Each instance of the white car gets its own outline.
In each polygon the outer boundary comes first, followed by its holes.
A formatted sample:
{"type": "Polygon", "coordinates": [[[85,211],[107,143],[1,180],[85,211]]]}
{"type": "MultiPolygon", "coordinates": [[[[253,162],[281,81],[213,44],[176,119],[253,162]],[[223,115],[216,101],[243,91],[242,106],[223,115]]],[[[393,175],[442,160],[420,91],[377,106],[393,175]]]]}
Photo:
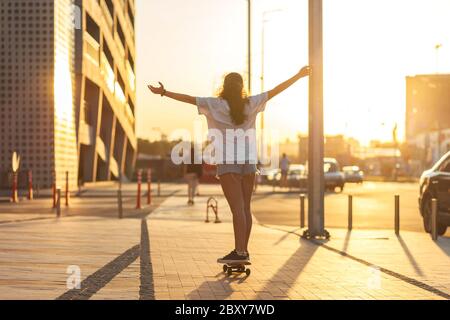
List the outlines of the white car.
{"type": "Polygon", "coordinates": [[[364,180],[364,173],[360,169],[358,166],[347,166],[342,168],[345,176],[345,181],[348,183],[355,183],[362,184],[364,180]]]}

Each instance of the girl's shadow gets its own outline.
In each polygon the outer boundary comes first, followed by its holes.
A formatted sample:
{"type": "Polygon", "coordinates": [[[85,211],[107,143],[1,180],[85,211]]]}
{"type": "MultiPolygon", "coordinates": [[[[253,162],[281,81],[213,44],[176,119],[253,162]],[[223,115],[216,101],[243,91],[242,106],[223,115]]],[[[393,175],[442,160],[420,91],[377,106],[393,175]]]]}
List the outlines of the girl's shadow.
{"type": "Polygon", "coordinates": [[[213,281],[207,281],[203,282],[200,286],[187,295],[188,300],[198,300],[200,295],[200,299],[211,299],[211,293],[218,300],[224,300],[232,295],[234,291],[230,284],[233,283],[242,284],[248,277],[244,274],[235,274],[228,276],[221,272],[216,275],[217,280],[213,281]]]}

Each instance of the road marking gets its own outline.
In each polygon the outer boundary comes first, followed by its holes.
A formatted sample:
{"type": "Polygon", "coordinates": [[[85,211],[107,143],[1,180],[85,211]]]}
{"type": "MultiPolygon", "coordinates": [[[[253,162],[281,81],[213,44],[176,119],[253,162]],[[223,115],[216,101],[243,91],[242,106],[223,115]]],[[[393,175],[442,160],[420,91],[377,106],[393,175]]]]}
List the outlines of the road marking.
{"type": "Polygon", "coordinates": [[[81,282],[81,289],[73,289],[66,292],[55,300],[88,300],[101,289],[104,287],[121,272],[131,264],[139,257],[140,251],[140,245],[137,245],[129,249],[97,271],[81,282]]]}

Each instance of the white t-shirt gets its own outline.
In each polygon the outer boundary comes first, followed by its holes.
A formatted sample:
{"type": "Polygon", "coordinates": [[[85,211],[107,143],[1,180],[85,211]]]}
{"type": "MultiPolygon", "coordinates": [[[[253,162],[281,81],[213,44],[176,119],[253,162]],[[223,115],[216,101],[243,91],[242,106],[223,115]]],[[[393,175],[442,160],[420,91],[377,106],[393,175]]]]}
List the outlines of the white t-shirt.
{"type": "Polygon", "coordinates": [[[288,171],[289,169],[290,163],[288,159],[289,158],[282,158],[280,162],[281,162],[280,165],[280,169],[283,171],[288,171]]]}
{"type": "Polygon", "coordinates": [[[232,120],[230,114],[230,108],[226,100],[212,97],[206,98],[196,98],[196,102],[198,109],[199,115],[205,115],[207,119],[209,131],[208,135],[210,140],[212,140],[215,151],[215,159],[217,164],[228,163],[248,163],[257,164],[257,159],[256,128],[255,124],[258,113],[264,111],[268,98],[268,93],[266,92],[261,94],[249,97],[249,102],[245,107],[246,121],[241,125],[235,125],[232,120]]]}

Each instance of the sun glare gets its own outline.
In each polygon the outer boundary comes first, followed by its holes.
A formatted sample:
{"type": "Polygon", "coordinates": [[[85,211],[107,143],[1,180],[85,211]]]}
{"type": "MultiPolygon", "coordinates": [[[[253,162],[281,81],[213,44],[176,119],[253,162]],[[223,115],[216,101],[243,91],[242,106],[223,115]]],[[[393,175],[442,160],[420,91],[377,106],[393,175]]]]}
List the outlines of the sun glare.
{"type": "Polygon", "coordinates": [[[72,82],[70,70],[69,56],[60,52],[57,52],[55,58],[54,85],[54,90],[55,108],[56,116],[59,120],[64,121],[68,123],[72,123],[73,117],[73,101],[72,82]]]}

